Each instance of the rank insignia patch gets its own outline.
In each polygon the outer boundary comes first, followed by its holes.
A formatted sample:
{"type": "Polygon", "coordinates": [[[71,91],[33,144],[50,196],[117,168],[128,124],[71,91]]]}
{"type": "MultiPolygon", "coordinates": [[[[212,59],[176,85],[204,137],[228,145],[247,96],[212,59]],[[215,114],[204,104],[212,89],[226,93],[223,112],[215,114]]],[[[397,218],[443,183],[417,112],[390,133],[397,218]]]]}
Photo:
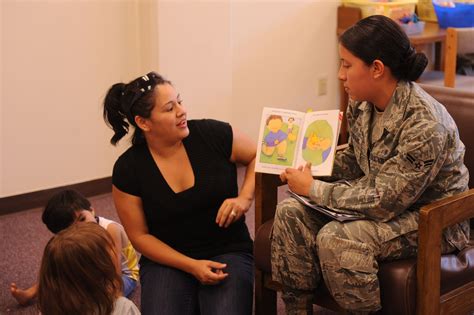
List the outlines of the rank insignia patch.
{"type": "Polygon", "coordinates": [[[420,171],[427,167],[429,167],[433,164],[434,160],[435,159],[423,160],[417,159],[412,156],[412,155],[408,153],[406,156],[407,161],[412,165],[415,170],[420,171]]]}

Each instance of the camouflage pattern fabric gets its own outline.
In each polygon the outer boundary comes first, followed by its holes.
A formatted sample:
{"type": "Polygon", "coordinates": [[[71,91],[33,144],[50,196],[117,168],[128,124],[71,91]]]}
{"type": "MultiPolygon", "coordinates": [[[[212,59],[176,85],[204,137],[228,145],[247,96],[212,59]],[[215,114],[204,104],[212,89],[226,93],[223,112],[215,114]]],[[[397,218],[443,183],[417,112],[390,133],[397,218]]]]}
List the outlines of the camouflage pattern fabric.
{"type": "MultiPolygon", "coordinates": [[[[308,294],[315,292],[323,277],[327,287],[338,304],[345,309],[353,311],[376,311],[381,308],[379,285],[377,276],[378,268],[378,261],[392,260],[416,256],[417,249],[417,238],[418,212],[408,211],[388,222],[378,222],[371,220],[361,220],[344,223],[330,221],[319,213],[303,205],[293,198],[288,198],[278,204],[271,237],[271,248],[272,278],[283,285],[283,297],[289,314],[308,314],[311,310],[301,311],[308,303],[308,294]]],[[[442,245],[442,252],[447,253],[455,249],[452,245],[444,241],[442,245]]]]}
{"type": "MultiPolygon", "coordinates": [[[[456,125],[446,109],[414,83],[400,82],[383,116],[383,132],[369,141],[369,127],[374,105],[364,102],[350,102],[347,113],[350,134],[349,147],[336,155],[333,177],[314,181],[310,194],[311,199],[319,204],[364,213],[368,219],[345,223],[331,222],[292,199],[285,200],[277,206],[272,234],[272,269],[273,279],[283,284],[283,296],[288,308],[295,314],[304,314],[305,310],[296,311],[295,305],[304,305],[293,292],[298,292],[302,296],[315,291],[322,278],[336,301],[344,308],[352,312],[376,311],[381,308],[379,286],[377,275],[379,261],[416,256],[417,247],[418,211],[420,207],[433,201],[467,190],[469,175],[463,161],[465,148],[459,137],[456,125]],[[340,179],[349,180],[344,182],[335,182],[340,179]]],[[[445,229],[442,245],[442,253],[464,248],[469,238],[469,226],[467,221],[445,229]]]]}
{"type": "MultiPolygon", "coordinates": [[[[329,180],[346,179],[350,182],[342,183],[314,180],[310,195],[312,200],[322,205],[364,213],[367,217],[380,222],[387,222],[407,210],[419,210],[422,206],[432,202],[464,191],[468,189],[469,173],[463,162],[465,149],[464,144],[460,141],[458,131],[454,121],[444,107],[425,92],[416,83],[400,82],[397,87],[391,100],[383,115],[383,133],[369,141],[369,128],[374,106],[366,102],[350,102],[347,112],[350,136],[348,148],[336,155],[333,174],[329,180]]],[[[459,249],[463,249],[469,238],[469,229],[468,220],[446,229],[444,233],[446,240],[459,249]]]]}

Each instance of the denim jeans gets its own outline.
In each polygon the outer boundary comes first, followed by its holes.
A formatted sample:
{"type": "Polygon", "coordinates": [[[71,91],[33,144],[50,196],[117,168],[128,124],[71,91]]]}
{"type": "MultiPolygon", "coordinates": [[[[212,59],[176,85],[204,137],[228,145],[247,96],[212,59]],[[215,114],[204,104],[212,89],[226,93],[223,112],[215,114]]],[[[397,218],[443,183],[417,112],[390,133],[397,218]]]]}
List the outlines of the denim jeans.
{"type": "Polygon", "coordinates": [[[141,290],[141,311],[143,315],[194,315],[198,314],[205,315],[251,315],[253,303],[253,286],[254,272],[253,255],[246,253],[230,253],[208,258],[210,260],[228,264],[224,271],[230,275],[217,285],[203,285],[193,276],[180,270],[155,263],[149,263],[142,265],[140,270],[141,290]]]}
{"type": "Polygon", "coordinates": [[[124,297],[128,297],[133,291],[136,287],[137,285],[137,281],[125,275],[122,275],[123,289],[123,295],[124,297]]]}

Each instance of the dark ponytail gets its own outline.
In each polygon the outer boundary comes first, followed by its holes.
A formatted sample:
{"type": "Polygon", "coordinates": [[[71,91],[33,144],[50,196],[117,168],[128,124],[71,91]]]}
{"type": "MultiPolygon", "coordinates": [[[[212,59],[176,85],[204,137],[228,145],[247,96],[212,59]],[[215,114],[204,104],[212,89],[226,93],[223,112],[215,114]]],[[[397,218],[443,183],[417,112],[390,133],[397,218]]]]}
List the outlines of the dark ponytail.
{"type": "Polygon", "coordinates": [[[428,62],[427,57],[422,53],[416,53],[411,46],[408,36],[395,21],[387,17],[380,15],[373,15],[359,21],[343,33],[340,38],[340,43],[354,55],[364,61],[367,65],[371,65],[377,59],[383,62],[385,66],[389,67],[394,77],[399,80],[408,81],[414,81],[418,79],[426,67],[428,62]]]}
{"type": "Polygon", "coordinates": [[[103,117],[106,123],[115,132],[110,142],[114,145],[128,133],[131,124],[135,130],[132,139],[132,145],[144,143],[145,139],[142,131],[135,123],[135,116],[139,116],[145,118],[149,118],[154,107],[155,97],[154,90],[157,85],[168,84],[172,83],[165,79],[160,75],[154,72],[151,72],[134,80],[127,84],[121,83],[114,84],[108,91],[104,100],[103,117]]]}
{"type": "Polygon", "coordinates": [[[110,141],[114,146],[122,138],[128,133],[129,127],[129,123],[127,123],[126,118],[122,111],[120,101],[125,89],[126,84],[122,83],[116,83],[109,89],[105,98],[104,102],[103,117],[106,123],[114,132],[114,134],[110,141]]]}

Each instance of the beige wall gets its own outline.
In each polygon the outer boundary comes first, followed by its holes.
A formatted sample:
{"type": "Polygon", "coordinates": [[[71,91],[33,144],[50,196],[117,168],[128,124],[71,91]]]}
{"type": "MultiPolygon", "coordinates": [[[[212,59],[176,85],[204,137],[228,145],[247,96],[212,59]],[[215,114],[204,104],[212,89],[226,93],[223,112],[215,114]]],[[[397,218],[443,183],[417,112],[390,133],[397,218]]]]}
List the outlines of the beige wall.
{"type": "Polygon", "coordinates": [[[305,111],[309,108],[317,110],[338,108],[336,71],[338,63],[336,29],[336,16],[338,0],[289,1],[238,1],[232,5],[233,19],[232,36],[233,40],[232,51],[232,68],[233,96],[231,106],[232,110],[231,121],[240,128],[245,128],[255,140],[258,136],[261,108],[266,107],[277,107],[305,111]],[[317,80],[324,76],[328,77],[328,94],[324,96],[317,96],[317,80]]]}
{"type": "Polygon", "coordinates": [[[229,121],[238,128],[245,130],[252,138],[257,139],[261,111],[264,106],[291,108],[304,111],[309,108],[320,109],[337,108],[338,101],[336,72],[338,64],[336,30],[336,14],[339,0],[252,0],[222,0],[206,1],[183,0],[179,1],[160,1],[158,13],[159,33],[159,70],[173,81],[183,96],[191,118],[210,117],[229,121]],[[322,76],[328,76],[328,95],[317,97],[317,81],[322,76]]]}
{"type": "Polygon", "coordinates": [[[174,83],[182,97],[190,118],[210,117],[225,120],[229,120],[231,114],[232,88],[232,33],[231,0],[200,1],[182,0],[180,1],[158,1],[159,57],[159,66],[160,72],[174,83]]]}
{"type": "Polygon", "coordinates": [[[1,19],[0,134],[0,197],[35,191],[110,176],[113,163],[128,143],[114,149],[108,142],[112,134],[102,121],[101,104],[107,88],[116,81],[127,81],[149,70],[157,70],[173,81],[185,100],[191,118],[209,117],[226,120],[256,139],[262,106],[286,107],[303,110],[309,107],[320,109],[337,107],[336,83],[337,57],[335,31],[337,1],[284,0],[276,1],[260,0],[250,1],[228,0],[107,0],[2,0],[0,6],[1,19]],[[316,88],[318,77],[328,76],[328,96],[318,97],[316,88]]]}
{"type": "Polygon", "coordinates": [[[1,76],[3,92],[1,96],[2,116],[1,153],[2,157],[1,197],[86,181],[110,175],[112,166],[118,151],[107,143],[111,134],[101,118],[101,103],[107,88],[116,81],[127,80],[141,72],[142,62],[138,47],[138,15],[136,1],[79,1],[57,0],[24,1],[2,0],[1,4],[2,10],[2,71],[1,76]]]}

